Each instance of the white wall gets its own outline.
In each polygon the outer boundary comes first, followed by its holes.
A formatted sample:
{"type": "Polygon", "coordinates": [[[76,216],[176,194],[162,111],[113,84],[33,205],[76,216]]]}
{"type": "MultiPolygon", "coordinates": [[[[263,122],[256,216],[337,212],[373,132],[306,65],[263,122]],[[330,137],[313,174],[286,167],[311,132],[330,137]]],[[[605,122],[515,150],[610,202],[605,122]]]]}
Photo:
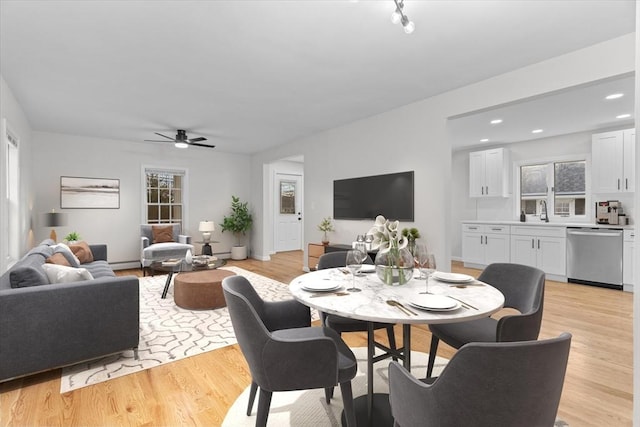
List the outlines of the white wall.
{"type": "MultiPolygon", "coordinates": [[[[107,243],[109,262],[115,264],[139,260],[139,226],[144,216],[143,208],[142,167],[147,166],[185,168],[188,172],[186,231],[195,240],[201,240],[198,226],[200,220],[212,220],[217,224],[211,240],[221,241],[212,245],[214,253],[228,253],[235,240],[229,232],[221,233],[219,225],[225,215],[229,214],[232,194],[238,196],[244,201],[249,200],[249,156],[230,154],[202,148],[176,149],[173,145],[99,139],[80,136],[38,132],[34,132],[33,166],[29,169],[33,177],[35,198],[34,213],[38,213],[35,226],[37,240],[47,237],[50,229],[42,227],[41,214],[54,208],[68,214],[68,225],[56,230],[60,241],[69,231],[78,231],[83,239],[91,243],[107,243]],[[60,209],[60,176],[115,178],[120,179],[120,209],[60,209]]],[[[195,244],[198,254],[201,246],[195,244]]]]}
{"type": "MultiPolygon", "coordinates": [[[[261,203],[267,177],[264,166],[277,159],[303,153],[305,160],[305,243],[317,241],[320,237],[316,226],[322,218],[332,214],[332,183],[334,179],[415,170],[415,222],[401,225],[417,227],[438,257],[437,262],[443,269],[450,264],[453,230],[459,228],[459,222],[452,219],[452,196],[458,198],[452,183],[452,166],[457,160],[452,158],[449,133],[446,121],[448,117],[630,72],[634,70],[635,34],[625,36],[505,74],[338,128],[316,134],[252,156],[252,200],[256,206],[261,203]]],[[[329,237],[336,242],[348,242],[369,228],[373,221],[336,221],[336,232],[329,237]]],[[[267,257],[271,244],[267,223],[256,224],[253,239],[255,253],[267,257]]],[[[467,212],[473,207],[464,204],[462,211],[467,212]]]]}
{"type": "MultiPolygon", "coordinates": [[[[0,119],[6,119],[8,126],[19,138],[20,191],[19,195],[20,199],[19,203],[20,217],[18,222],[20,226],[19,235],[21,236],[19,253],[23,253],[31,246],[33,238],[31,231],[31,224],[33,200],[33,195],[30,169],[32,145],[31,127],[26,116],[3,77],[0,74],[0,119]]],[[[6,148],[4,144],[4,134],[0,138],[0,172],[0,272],[4,272],[7,268],[8,240],[4,237],[8,235],[7,208],[5,201],[7,196],[6,191],[7,186],[5,172],[6,158],[6,148]]]]}

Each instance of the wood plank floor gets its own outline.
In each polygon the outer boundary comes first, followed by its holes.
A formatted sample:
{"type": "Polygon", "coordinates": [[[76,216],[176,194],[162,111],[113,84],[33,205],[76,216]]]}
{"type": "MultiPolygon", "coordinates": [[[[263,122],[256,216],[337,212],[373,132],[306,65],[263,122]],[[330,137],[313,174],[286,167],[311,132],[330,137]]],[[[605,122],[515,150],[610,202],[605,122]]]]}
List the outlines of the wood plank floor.
{"type": "MultiPolygon", "coordinates": [[[[0,426],[173,426],[182,425],[213,426],[220,425],[229,407],[250,381],[245,361],[236,344],[228,347],[60,395],[60,369],[0,384],[0,426]]],[[[573,426],[632,426],[632,295],[620,291],[547,281],[541,338],[557,336],[562,330],[573,333],[571,353],[559,412],[559,416],[573,426]]],[[[229,263],[285,283],[302,273],[302,251],[277,254],[270,262],[251,260],[229,263]]],[[[430,336],[425,327],[415,327],[413,331],[413,348],[427,352],[430,336]]],[[[353,346],[366,346],[365,334],[345,334],[346,341],[353,346]]],[[[455,262],[452,270],[477,276],[479,271],[464,268],[455,262]]],[[[452,357],[454,350],[441,343],[438,354],[444,357],[452,357]]],[[[139,270],[130,270],[119,274],[140,274],[139,270]]],[[[402,338],[399,327],[396,336],[402,338]]]]}

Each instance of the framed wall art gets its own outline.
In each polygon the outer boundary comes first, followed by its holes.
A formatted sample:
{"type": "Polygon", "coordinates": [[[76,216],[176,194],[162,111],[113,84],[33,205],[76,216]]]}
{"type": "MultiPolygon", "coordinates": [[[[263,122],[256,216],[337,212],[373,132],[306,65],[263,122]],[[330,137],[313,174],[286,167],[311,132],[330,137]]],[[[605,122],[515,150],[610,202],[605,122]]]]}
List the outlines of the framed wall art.
{"type": "Polygon", "coordinates": [[[74,177],[60,176],[60,204],[62,209],[119,209],[120,205],[120,179],[74,177]]]}

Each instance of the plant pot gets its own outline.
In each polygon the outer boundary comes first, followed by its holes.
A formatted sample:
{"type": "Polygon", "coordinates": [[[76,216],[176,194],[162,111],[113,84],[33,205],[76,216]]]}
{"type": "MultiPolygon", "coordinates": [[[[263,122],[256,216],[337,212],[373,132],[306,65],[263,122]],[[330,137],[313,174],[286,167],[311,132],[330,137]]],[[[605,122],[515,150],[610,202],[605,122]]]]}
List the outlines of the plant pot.
{"type": "Polygon", "coordinates": [[[236,260],[243,260],[247,258],[247,247],[245,246],[233,246],[231,249],[231,259],[236,260]]]}
{"type": "Polygon", "coordinates": [[[328,241],[323,240],[321,243],[323,243],[321,244],[325,246],[329,245],[330,242],[328,241]]]}
{"type": "Polygon", "coordinates": [[[406,247],[401,249],[392,249],[387,252],[378,252],[375,259],[376,273],[379,279],[385,284],[393,286],[402,285],[406,284],[413,277],[414,261],[410,252],[406,247]]]}

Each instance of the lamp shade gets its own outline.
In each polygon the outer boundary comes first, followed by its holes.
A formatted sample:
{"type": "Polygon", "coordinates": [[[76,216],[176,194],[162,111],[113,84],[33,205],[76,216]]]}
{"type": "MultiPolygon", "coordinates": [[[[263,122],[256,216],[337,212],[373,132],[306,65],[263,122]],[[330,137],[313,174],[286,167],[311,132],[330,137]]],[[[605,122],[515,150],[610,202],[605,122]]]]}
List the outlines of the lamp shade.
{"type": "Polygon", "coordinates": [[[199,231],[204,232],[211,232],[215,230],[215,223],[212,221],[200,221],[199,226],[199,231]]]}
{"type": "Polygon", "coordinates": [[[66,215],[62,213],[53,211],[44,214],[44,223],[45,227],[58,227],[66,225],[66,215]]]}

